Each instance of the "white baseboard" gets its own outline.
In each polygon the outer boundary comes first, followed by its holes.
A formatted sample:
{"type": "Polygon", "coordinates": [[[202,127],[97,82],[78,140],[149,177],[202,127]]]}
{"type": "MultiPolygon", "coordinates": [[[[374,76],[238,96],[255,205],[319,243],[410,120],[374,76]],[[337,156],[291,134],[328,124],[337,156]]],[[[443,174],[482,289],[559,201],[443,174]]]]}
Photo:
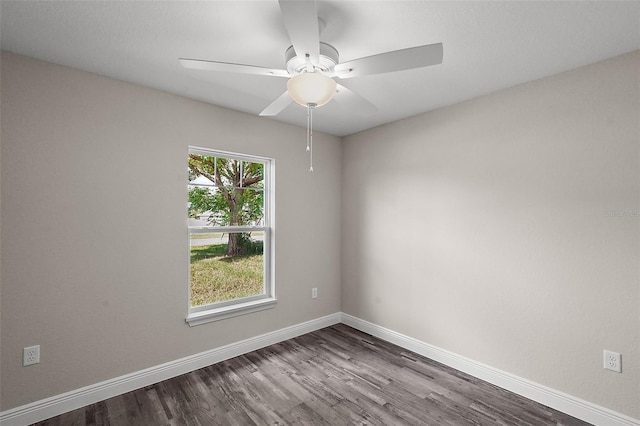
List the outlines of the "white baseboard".
{"type": "Polygon", "coordinates": [[[183,374],[289,339],[314,331],[340,322],[340,312],[271,332],[180,359],[99,383],[49,398],[11,409],[0,413],[0,425],[5,426],[22,426],[47,419],[75,409],[79,408],[183,374]]]}
{"type": "Polygon", "coordinates": [[[640,426],[640,421],[578,398],[469,359],[377,325],[342,312],[341,322],[351,327],[384,340],[421,355],[493,384],[587,422],[600,426],[640,426]]]}
{"type": "Polygon", "coordinates": [[[341,322],[354,328],[382,339],[493,384],[598,426],[640,426],[640,421],[580,399],[469,359],[377,325],[344,313],[337,313],[251,338],[126,375],[8,410],[0,413],[0,425],[5,426],[23,426],[39,421],[174,377],[304,334],[341,322]]]}

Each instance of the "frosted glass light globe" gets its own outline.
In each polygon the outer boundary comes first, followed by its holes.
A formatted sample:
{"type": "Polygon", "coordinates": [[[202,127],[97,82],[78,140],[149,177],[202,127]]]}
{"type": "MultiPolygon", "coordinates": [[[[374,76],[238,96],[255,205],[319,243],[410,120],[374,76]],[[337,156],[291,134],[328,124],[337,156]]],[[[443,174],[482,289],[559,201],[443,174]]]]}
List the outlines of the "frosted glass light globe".
{"type": "Polygon", "coordinates": [[[331,78],[319,73],[312,73],[306,72],[297,75],[289,79],[287,83],[288,92],[291,98],[297,103],[305,107],[309,105],[318,107],[326,104],[332,99],[336,92],[336,82],[331,78]]]}

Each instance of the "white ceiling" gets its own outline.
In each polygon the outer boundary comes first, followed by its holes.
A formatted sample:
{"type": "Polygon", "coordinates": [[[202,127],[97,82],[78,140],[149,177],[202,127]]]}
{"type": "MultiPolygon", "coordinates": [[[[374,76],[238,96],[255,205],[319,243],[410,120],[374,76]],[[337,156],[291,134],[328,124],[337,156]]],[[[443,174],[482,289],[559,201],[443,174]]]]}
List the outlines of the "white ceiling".
{"type": "MultiPolygon", "coordinates": [[[[442,65],[394,73],[353,78],[339,82],[375,104],[379,110],[369,116],[346,110],[334,101],[314,112],[314,129],[342,136],[618,55],[640,49],[640,2],[580,1],[507,2],[407,1],[318,1],[318,14],[327,23],[320,40],[337,48],[343,61],[408,47],[439,42],[445,45],[442,65]]],[[[2,1],[0,5],[2,49],[157,89],[256,115],[286,89],[286,79],[252,75],[242,75],[185,69],[178,62],[179,57],[196,58],[284,69],[284,51],[290,44],[276,0],[250,1],[2,1]]],[[[306,126],[306,110],[294,103],[273,119],[306,126]]]]}

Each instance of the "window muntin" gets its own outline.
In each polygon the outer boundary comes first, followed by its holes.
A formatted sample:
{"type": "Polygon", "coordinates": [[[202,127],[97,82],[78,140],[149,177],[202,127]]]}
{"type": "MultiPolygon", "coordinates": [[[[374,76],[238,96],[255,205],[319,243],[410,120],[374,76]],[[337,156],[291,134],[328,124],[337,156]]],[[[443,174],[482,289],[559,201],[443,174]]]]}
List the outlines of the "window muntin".
{"type": "Polygon", "coordinates": [[[189,148],[189,205],[188,214],[190,245],[189,313],[187,321],[192,317],[210,313],[213,321],[217,313],[224,312],[226,318],[235,305],[242,314],[246,309],[256,310],[256,306],[265,302],[275,304],[272,275],[272,201],[273,191],[271,187],[273,160],[198,148],[189,148]]]}

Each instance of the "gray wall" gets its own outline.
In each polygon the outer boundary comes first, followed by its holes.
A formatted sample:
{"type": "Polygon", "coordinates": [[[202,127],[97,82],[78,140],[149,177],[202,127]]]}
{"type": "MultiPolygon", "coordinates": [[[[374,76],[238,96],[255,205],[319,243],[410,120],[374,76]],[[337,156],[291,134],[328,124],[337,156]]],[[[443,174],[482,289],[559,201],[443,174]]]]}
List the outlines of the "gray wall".
{"type": "Polygon", "coordinates": [[[343,145],[343,246],[342,311],[496,368],[604,406],[640,419],[640,310],[639,243],[640,53],[636,52],[344,138],[343,145]],[[623,353],[623,375],[602,369],[603,348],[623,353]],[[608,217],[610,210],[625,211],[622,217],[608,217]]]}
{"type": "Polygon", "coordinates": [[[1,401],[3,410],[333,313],[340,310],[340,205],[341,151],[339,138],[315,133],[315,173],[309,174],[304,129],[224,109],[48,63],[2,53],[2,200],[1,401]],[[276,279],[278,303],[274,309],[190,328],[186,323],[188,272],[188,239],[186,224],[187,145],[273,157],[276,161],[276,279]],[[21,367],[22,347],[41,344],[41,364],[21,367]],[[319,299],[310,299],[311,287],[319,288],[319,299]]]}

